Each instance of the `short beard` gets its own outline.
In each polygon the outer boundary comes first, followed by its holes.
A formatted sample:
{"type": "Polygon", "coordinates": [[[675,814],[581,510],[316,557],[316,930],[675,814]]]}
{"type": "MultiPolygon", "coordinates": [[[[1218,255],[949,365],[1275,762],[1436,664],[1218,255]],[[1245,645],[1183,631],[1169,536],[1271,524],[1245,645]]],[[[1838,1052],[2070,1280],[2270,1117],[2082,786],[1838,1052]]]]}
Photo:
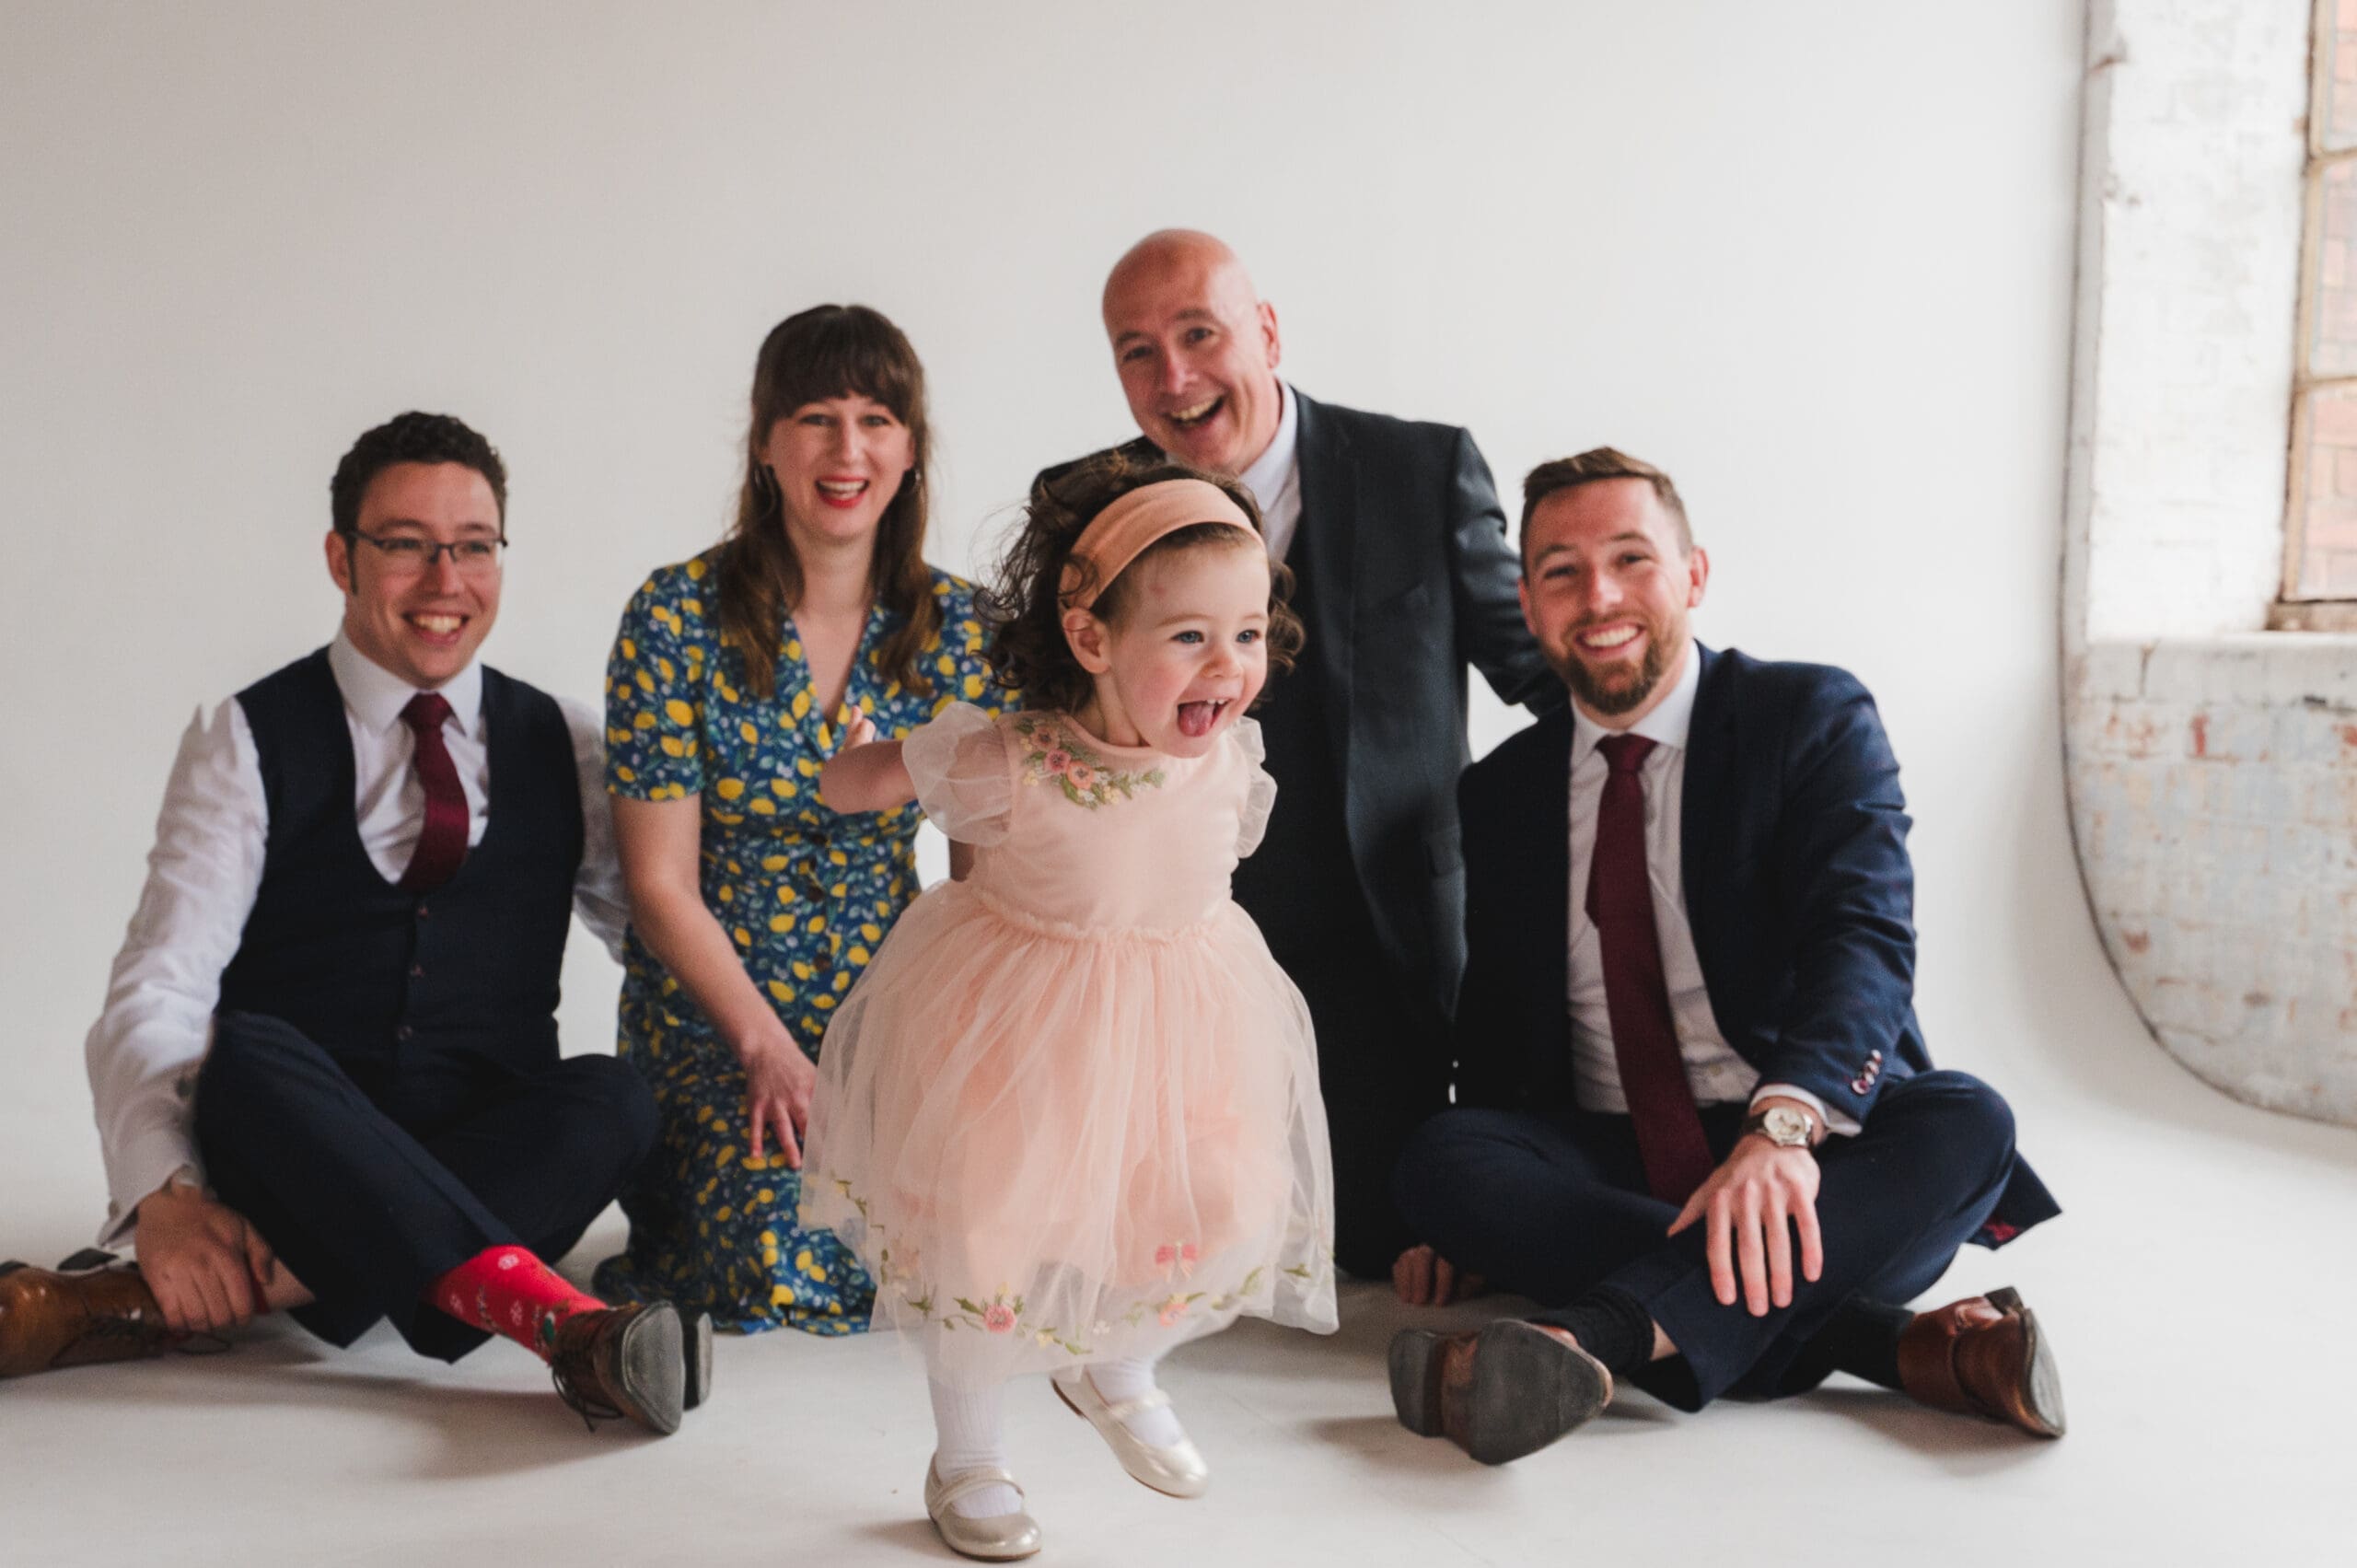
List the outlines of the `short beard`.
{"type": "Polygon", "coordinates": [[[1622,714],[1642,706],[1652,695],[1678,650],[1655,634],[1650,636],[1633,679],[1614,689],[1602,686],[1573,650],[1569,637],[1560,659],[1551,662],[1578,703],[1593,713],[1608,717],[1622,714]]]}

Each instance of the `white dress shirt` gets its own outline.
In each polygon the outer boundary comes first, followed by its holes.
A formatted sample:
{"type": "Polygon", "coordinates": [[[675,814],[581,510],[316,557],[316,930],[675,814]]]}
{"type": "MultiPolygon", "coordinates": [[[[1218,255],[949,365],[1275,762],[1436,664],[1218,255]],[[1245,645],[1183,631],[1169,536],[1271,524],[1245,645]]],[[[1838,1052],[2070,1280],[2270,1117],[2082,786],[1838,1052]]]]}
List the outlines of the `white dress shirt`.
{"type": "Polygon", "coordinates": [[[1280,380],[1282,412],[1280,423],[1268,447],[1237,477],[1251,494],[1261,514],[1266,547],[1272,562],[1284,563],[1302,512],[1297,451],[1298,431],[1297,404],[1289,386],[1280,380]]]}
{"type": "MultiPolygon", "coordinates": [[[[189,1113],[195,1077],[209,1043],[222,974],[234,957],[259,892],[266,852],[267,807],[256,745],[240,704],[232,697],[207,715],[200,710],[184,735],[169,778],[143,894],[113,965],[105,1009],[86,1040],[86,1054],[110,1196],[99,1245],[115,1246],[128,1235],[137,1203],[178,1173],[203,1180],[189,1113]]],[[[412,765],[416,738],[399,716],[417,690],[364,656],[339,633],[328,654],[342,695],[354,757],[358,831],[371,862],[389,883],[401,879],[422,830],[425,795],[412,765]]],[[[583,855],[575,888],[575,911],[618,959],[628,912],[604,783],[601,720],[585,705],[558,698],[573,741],[585,823],[583,855]]],[[[490,762],[480,664],[471,664],[441,690],[451,709],[445,738],[470,808],[469,843],[480,843],[487,820],[490,762]]]]}
{"type": "Polygon", "coordinates": [[[1639,768],[1644,792],[1646,857],[1651,900],[1672,1018],[1693,1098],[1698,1105],[1738,1103],[1772,1095],[1790,1098],[1812,1108],[1830,1132],[1854,1135],[1860,1123],[1831,1111],[1817,1095],[1787,1085],[1759,1083],[1759,1074],[1727,1044],[1715,1021],[1689,921],[1683,887],[1680,825],[1686,747],[1700,676],[1700,661],[1689,644],[1679,676],[1659,704],[1626,732],[1608,731],[1573,707],[1568,822],[1570,859],[1567,984],[1576,1101],[1585,1110],[1627,1113],[1610,1023],[1599,935],[1587,914],[1585,900],[1603,788],[1610,769],[1597,743],[1613,733],[1634,734],[1656,742],[1639,768]]]}

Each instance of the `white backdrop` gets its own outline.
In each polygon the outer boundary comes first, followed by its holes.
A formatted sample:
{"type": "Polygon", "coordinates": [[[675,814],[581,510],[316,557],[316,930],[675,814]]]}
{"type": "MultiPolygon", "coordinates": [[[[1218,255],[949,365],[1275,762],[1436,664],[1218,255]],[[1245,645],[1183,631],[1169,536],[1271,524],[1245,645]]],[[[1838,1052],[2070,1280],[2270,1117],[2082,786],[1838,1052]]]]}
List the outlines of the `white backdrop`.
{"type": "MultiPolygon", "coordinates": [[[[9,0],[0,28],[0,597],[12,632],[0,853],[6,1022],[0,1047],[0,1252],[78,1245],[103,1205],[79,1051],[137,889],[168,760],[191,712],[327,639],[339,608],[319,560],[328,473],[358,430],[412,405],[458,412],[493,436],[513,469],[511,572],[492,660],[552,690],[594,699],[617,612],[647,567],[704,546],[726,522],[753,349],[774,319],[820,299],[867,301],[900,321],[928,364],[941,459],[933,558],[966,569],[1035,468],[1130,433],[1095,311],[1104,269],[1142,231],[1174,223],[1211,227],[1237,244],[1282,316],[1288,374],[1321,399],[1470,425],[1509,494],[1534,461],[1609,440],[1673,470],[1717,567],[1701,634],[1759,653],[1848,664],[1879,694],[1918,819],[1922,1011],[1934,1052],[2004,1085],[2033,1144],[2042,1083],[2098,1086],[2144,1046],[2094,942],[2062,815],[2055,657],[2081,16],[2061,0],[1935,7],[1807,2],[1198,5],[85,5],[9,0]]],[[[563,1007],[571,1049],[610,1049],[614,969],[576,939],[563,1007]]],[[[2048,1177],[2067,1189],[2069,1150],[2039,1149],[2048,1177]]],[[[1513,722],[1488,703],[1477,746],[1513,722]]]]}

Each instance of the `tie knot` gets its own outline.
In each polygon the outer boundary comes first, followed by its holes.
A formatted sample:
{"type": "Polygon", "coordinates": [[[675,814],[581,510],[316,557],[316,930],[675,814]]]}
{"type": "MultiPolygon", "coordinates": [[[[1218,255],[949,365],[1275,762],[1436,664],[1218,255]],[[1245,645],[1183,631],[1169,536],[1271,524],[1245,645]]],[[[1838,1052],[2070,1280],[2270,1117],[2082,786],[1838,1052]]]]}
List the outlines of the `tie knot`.
{"type": "Polygon", "coordinates": [[[1657,743],[1651,738],[1631,734],[1624,734],[1608,737],[1597,741],[1597,749],[1604,756],[1611,772],[1618,774],[1634,774],[1657,743]]]}
{"type": "Polygon", "coordinates": [[[411,699],[401,712],[401,717],[412,730],[421,736],[438,731],[452,711],[447,700],[437,692],[419,692],[411,699]]]}

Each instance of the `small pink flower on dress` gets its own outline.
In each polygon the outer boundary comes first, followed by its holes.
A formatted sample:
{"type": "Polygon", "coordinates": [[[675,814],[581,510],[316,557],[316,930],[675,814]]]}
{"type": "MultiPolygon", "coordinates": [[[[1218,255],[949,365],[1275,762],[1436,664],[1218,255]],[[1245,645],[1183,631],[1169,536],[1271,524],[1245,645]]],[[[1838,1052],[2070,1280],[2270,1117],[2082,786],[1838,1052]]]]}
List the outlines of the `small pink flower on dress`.
{"type": "Polygon", "coordinates": [[[1087,763],[1073,761],[1064,771],[1065,775],[1075,788],[1084,791],[1090,789],[1097,781],[1097,771],[1087,763]]]}
{"type": "Polygon", "coordinates": [[[1016,1325],[1016,1314],[1012,1307],[1003,1303],[993,1303],[983,1310],[983,1326],[992,1333],[1003,1333],[1010,1331],[1016,1325]]]}
{"type": "Polygon", "coordinates": [[[1157,1314],[1160,1326],[1170,1327],[1186,1315],[1188,1302],[1175,1295],[1163,1304],[1157,1314]]]}
{"type": "Polygon", "coordinates": [[[1043,758],[1043,766],[1050,776],[1064,774],[1073,764],[1073,758],[1069,752],[1061,749],[1050,749],[1043,758]]]}

